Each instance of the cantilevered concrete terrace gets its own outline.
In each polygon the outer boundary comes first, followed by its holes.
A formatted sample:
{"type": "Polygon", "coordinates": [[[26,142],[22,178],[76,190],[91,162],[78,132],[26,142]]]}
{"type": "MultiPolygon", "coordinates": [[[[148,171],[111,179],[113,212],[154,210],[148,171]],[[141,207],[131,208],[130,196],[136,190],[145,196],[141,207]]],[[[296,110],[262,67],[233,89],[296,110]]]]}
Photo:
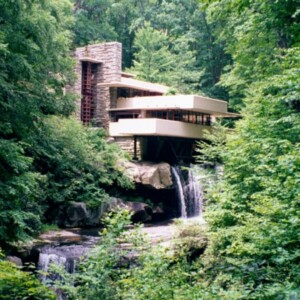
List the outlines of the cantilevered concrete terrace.
{"type": "Polygon", "coordinates": [[[148,119],[121,119],[117,122],[111,122],[109,128],[109,135],[112,136],[160,136],[177,137],[197,139],[203,139],[204,129],[211,130],[210,126],[197,125],[174,121],[159,119],[150,118],[148,119]]]}
{"type": "Polygon", "coordinates": [[[147,97],[119,98],[117,102],[117,108],[110,110],[111,120],[108,133],[112,136],[160,136],[179,137],[197,139],[203,139],[204,135],[204,130],[210,130],[211,120],[217,117],[234,116],[236,115],[227,112],[227,102],[194,95],[178,95],[174,96],[161,96],[147,97]]]}
{"type": "Polygon", "coordinates": [[[214,99],[196,95],[174,95],[170,96],[155,96],[127,98],[118,98],[117,105],[116,109],[111,109],[111,111],[115,110],[128,110],[137,109],[146,110],[173,109],[186,110],[190,111],[207,113],[216,116],[235,116],[235,114],[228,113],[227,108],[227,102],[225,101],[214,99]]]}
{"type": "Polygon", "coordinates": [[[212,130],[211,124],[217,117],[235,117],[236,115],[227,112],[227,102],[196,95],[169,95],[172,88],[159,84],[147,82],[135,79],[134,75],[122,72],[122,44],[115,42],[91,45],[77,49],[74,54],[77,60],[76,68],[77,78],[70,90],[79,95],[76,104],[76,114],[84,124],[92,124],[109,130],[109,135],[115,137],[115,141],[126,151],[133,153],[136,158],[139,151],[139,158],[151,160],[162,160],[175,162],[182,158],[191,161],[194,154],[195,142],[204,138],[204,130],[212,130]]]}
{"type": "Polygon", "coordinates": [[[144,91],[155,92],[161,94],[165,94],[168,92],[170,88],[164,85],[147,82],[142,81],[131,78],[127,73],[122,72],[122,76],[120,80],[121,81],[115,81],[103,83],[98,84],[99,87],[118,87],[132,89],[144,91]]]}

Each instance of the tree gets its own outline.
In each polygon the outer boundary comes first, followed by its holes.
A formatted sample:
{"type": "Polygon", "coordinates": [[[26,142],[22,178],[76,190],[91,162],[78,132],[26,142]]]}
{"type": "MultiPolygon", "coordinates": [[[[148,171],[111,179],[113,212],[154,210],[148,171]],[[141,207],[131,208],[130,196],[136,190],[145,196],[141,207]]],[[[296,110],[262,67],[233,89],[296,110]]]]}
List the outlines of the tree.
{"type": "Polygon", "coordinates": [[[137,31],[134,46],[136,48],[135,59],[133,62],[133,66],[129,71],[137,74],[138,77],[147,81],[167,84],[167,85],[172,86],[181,91],[192,90],[192,86],[197,80],[197,73],[194,69],[194,54],[189,48],[184,37],[181,37],[176,40],[176,46],[173,47],[171,52],[169,37],[166,33],[152,28],[149,23],[146,26],[137,31]]]}
{"type": "Polygon", "coordinates": [[[136,34],[134,45],[137,50],[137,52],[135,56],[134,65],[129,71],[136,73],[139,78],[152,82],[157,82],[162,83],[168,81],[171,71],[174,67],[174,57],[168,49],[168,42],[166,34],[163,33],[154,29],[148,24],[143,28],[139,30],[136,34]]]}
{"type": "Polygon", "coordinates": [[[280,63],[284,54],[284,50],[296,44],[299,40],[299,16],[298,12],[299,0],[275,1],[258,1],[236,0],[232,1],[222,0],[218,1],[211,0],[202,2],[209,2],[208,13],[210,22],[218,22],[222,25],[215,28],[215,36],[218,36],[218,43],[225,43],[226,52],[232,56],[233,60],[233,64],[229,63],[222,77],[221,84],[230,89],[231,102],[231,106],[238,108],[242,106],[241,99],[245,96],[247,87],[252,83],[281,72],[280,63]]]}
{"type": "Polygon", "coordinates": [[[207,275],[211,276],[213,282],[226,287],[235,286],[243,292],[246,298],[261,299],[269,299],[299,296],[299,286],[300,282],[299,271],[299,211],[299,176],[300,172],[299,149],[300,141],[299,137],[300,121],[298,105],[300,97],[300,92],[298,81],[300,63],[299,58],[299,48],[288,50],[286,56],[281,65],[282,73],[271,77],[264,81],[252,85],[252,94],[247,97],[243,120],[239,121],[235,134],[230,137],[227,147],[223,149],[223,156],[225,164],[225,178],[218,190],[218,194],[214,193],[209,208],[208,219],[211,226],[211,237],[210,246],[206,256],[207,275]]]}
{"type": "Polygon", "coordinates": [[[108,12],[111,6],[113,1],[109,0],[99,0],[85,1],[77,0],[75,3],[74,14],[76,22],[74,30],[75,34],[75,42],[74,40],[76,46],[82,46],[87,44],[92,43],[115,40],[117,38],[117,34],[112,26],[108,17],[108,12]]]}
{"type": "Polygon", "coordinates": [[[0,15],[1,30],[0,35],[0,108],[1,114],[0,129],[0,229],[1,243],[7,243],[23,238],[39,229],[40,223],[40,218],[43,208],[43,197],[39,187],[44,177],[32,168],[33,159],[28,155],[27,151],[30,146],[25,139],[34,134],[37,124],[48,114],[69,114],[73,107],[73,101],[68,95],[64,95],[62,87],[71,77],[72,61],[69,55],[69,49],[71,33],[68,29],[72,25],[71,8],[70,2],[53,0],[49,1],[27,1],[19,0],[14,2],[0,1],[1,10],[0,15]]]}
{"type": "Polygon", "coordinates": [[[175,0],[177,1],[163,0],[161,5],[152,16],[151,23],[154,28],[162,30],[168,33],[169,37],[171,52],[179,53],[178,57],[183,58],[183,61],[179,59],[178,63],[182,63],[183,68],[179,66],[180,71],[177,73],[185,72],[189,72],[192,80],[186,80],[186,86],[191,85],[193,91],[204,93],[210,96],[219,97],[226,100],[227,96],[224,88],[217,85],[220,79],[223,68],[230,61],[230,57],[224,53],[224,44],[220,42],[216,44],[215,30],[219,25],[218,20],[213,20],[210,24],[207,20],[207,14],[202,4],[194,0],[175,0]],[[194,58],[189,63],[184,59],[189,56],[194,58]],[[185,46],[181,51],[176,50],[180,44],[185,46]]]}

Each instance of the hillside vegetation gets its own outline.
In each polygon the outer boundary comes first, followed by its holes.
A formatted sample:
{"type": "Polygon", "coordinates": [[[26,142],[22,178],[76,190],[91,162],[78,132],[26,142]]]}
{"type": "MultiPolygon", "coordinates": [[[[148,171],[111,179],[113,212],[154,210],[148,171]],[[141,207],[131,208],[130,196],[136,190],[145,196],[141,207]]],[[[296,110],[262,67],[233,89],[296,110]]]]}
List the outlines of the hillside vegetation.
{"type": "MultiPolygon", "coordinates": [[[[139,265],[124,273],[116,271],[116,259],[109,250],[122,229],[115,230],[116,222],[109,223],[107,247],[99,247],[99,253],[86,262],[86,274],[77,283],[78,291],[68,291],[74,299],[177,299],[300,299],[300,154],[300,114],[300,45],[299,0],[270,1],[248,0],[152,0],[143,1],[127,0],[97,0],[89,1],[49,0],[45,1],[25,0],[8,1],[0,0],[0,245],[4,249],[39,232],[51,206],[72,200],[93,203],[106,200],[108,189],[114,182],[127,187],[128,183],[116,166],[116,159],[122,154],[111,145],[107,145],[103,132],[91,132],[71,117],[74,108],[73,97],[63,92],[63,86],[72,82],[73,63],[69,53],[76,46],[90,43],[116,40],[123,43],[125,68],[142,79],[168,84],[181,91],[198,93],[229,101],[230,107],[241,113],[242,119],[238,121],[234,132],[225,138],[217,138],[199,150],[200,160],[223,161],[224,177],[209,191],[205,217],[208,222],[208,244],[204,253],[191,260],[186,252],[180,253],[171,258],[161,250],[150,251],[143,256],[139,265]],[[116,283],[116,290],[99,288],[104,279],[107,286],[112,282],[116,283]],[[111,264],[105,264],[102,257],[109,257],[111,264]]],[[[24,285],[16,268],[1,262],[8,272],[0,274],[0,289],[8,293],[11,285],[14,289],[15,299],[40,299],[43,288],[29,276],[30,285],[24,285]]]]}

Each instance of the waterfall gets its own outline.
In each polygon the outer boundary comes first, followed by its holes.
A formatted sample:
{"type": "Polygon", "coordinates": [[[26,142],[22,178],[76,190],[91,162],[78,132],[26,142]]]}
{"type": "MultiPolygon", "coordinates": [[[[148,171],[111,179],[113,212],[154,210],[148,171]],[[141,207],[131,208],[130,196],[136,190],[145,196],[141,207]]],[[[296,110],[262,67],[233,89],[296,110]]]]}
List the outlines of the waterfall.
{"type": "Polygon", "coordinates": [[[176,192],[177,196],[179,200],[179,205],[182,219],[187,217],[187,211],[186,207],[185,198],[182,180],[181,179],[181,173],[179,167],[175,166],[177,167],[172,166],[171,168],[173,176],[174,176],[176,192]]]}
{"type": "Polygon", "coordinates": [[[93,246],[99,241],[98,230],[95,236],[89,234],[94,234],[93,230],[88,231],[87,229],[87,234],[74,234],[66,237],[63,242],[60,237],[54,237],[51,244],[41,245],[36,248],[39,254],[38,265],[38,270],[40,270],[40,280],[45,283],[48,279],[52,280],[59,279],[59,275],[52,272],[50,268],[51,264],[58,265],[62,266],[68,273],[75,273],[76,265],[80,259],[84,257],[93,246]]]}
{"type": "Polygon", "coordinates": [[[69,273],[74,273],[76,266],[76,261],[87,252],[87,249],[79,246],[58,246],[48,245],[41,248],[40,251],[38,263],[38,269],[42,271],[40,277],[41,281],[44,282],[48,279],[54,280],[60,276],[50,271],[50,264],[60,265],[69,273]]]}
{"type": "Polygon", "coordinates": [[[203,195],[203,190],[201,186],[198,182],[196,177],[191,167],[187,171],[183,171],[177,166],[172,166],[172,172],[174,179],[174,183],[179,204],[182,219],[183,218],[192,217],[196,217],[201,216],[202,209],[203,195]]]}
{"type": "Polygon", "coordinates": [[[40,274],[40,278],[43,283],[49,278],[53,279],[57,279],[55,278],[59,276],[58,275],[50,273],[49,270],[51,264],[66,266],[67,257],[63,257],[53,253],[40,253],[39,257],[38,268],[38,269],[42,271],[40,274]]]}
{"type": "Polygon", "coordinates": [[[188,179],[185,187],[185,191],[187,206],[188,216],[191,217],[201,216],[202,210],[203,194],[203,190],[196,177],[192,169],[189,169],[188,174],[188,179]]]}

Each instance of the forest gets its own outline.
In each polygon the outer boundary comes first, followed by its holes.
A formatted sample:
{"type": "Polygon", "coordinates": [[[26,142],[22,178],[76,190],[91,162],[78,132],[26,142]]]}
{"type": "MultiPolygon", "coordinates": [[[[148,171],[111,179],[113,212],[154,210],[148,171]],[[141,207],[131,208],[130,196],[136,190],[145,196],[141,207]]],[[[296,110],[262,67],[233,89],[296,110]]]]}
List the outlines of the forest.
{"type": "MultiPolygon", "coordinates": [[[[62,291],[68,299],[180,300],[213,299],[300,299],[300,29],[300,0],[18,0],[0,0],[0,287],[0,299],[56,299],[53,286],[62,291]],[[219,134],[208,136],[209,142],[199,142],[197,159],[198,163],[222,163],[225,171],[215,184],[207,189],[204,217],[208,228],[194,225],[191,235],[200,241],[200,251],[196,257],[189,254],[193,245],[191,241],[179,241],[171,255],[160,248],[144,250],[136,266],[129,268],[118,268],[120,255],[113,251],[129,223],[130,215],[121,211],[107,217],[104,222],[107,226],[100,244],[80,268],[78,274],[71,276],[59,270],[62,280],[47,287],[41,284],[31,272],[26,272],[7,261],[4,257],[20,243],[28,241],[44,230],[54,217],[48,213],[54,207],[71,201],[84,202],[91,206],[107,201],[112,185],[130,189],[132,184],[117,163],[120,158],[129,158],[114,143],[107,143],[104,130],[94,131],[79,123],[73,116],[75,107],[73,95],[64,92],[64,87],[74,82],[74,62],[70,54],[76,47],[104,41],[117,41],[123,43],[123,69],[136,75],[140,79],[172,86],[175,92],[194,93],[228,101],[230,109],[241,114],[241,118],[232,124],[217,124],[221,127],[231,126],[234,130],[218,130],[219,134]]],[[[147,241],[138,232],[130,237],[136,248],[145,247],[147,241]]]]}

